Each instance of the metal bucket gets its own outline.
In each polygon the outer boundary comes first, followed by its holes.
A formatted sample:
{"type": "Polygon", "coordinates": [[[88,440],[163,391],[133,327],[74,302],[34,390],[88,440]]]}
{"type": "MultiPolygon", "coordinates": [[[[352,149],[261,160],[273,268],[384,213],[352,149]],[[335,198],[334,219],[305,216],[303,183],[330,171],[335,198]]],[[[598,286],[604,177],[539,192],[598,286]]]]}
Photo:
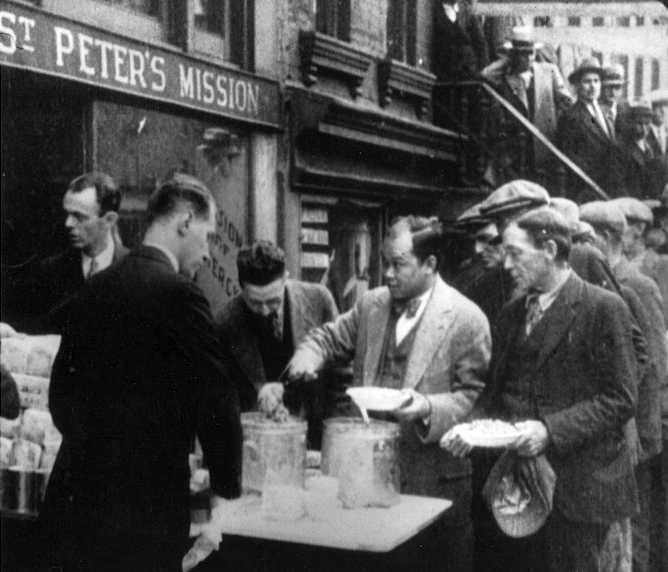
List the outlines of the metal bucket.
{"type": "Polygon", "coordinates": [[[265,484],[303,488],[305,471],[307,422],[292,417],[286,422],[277,422],[267,419],[262,412],[248,412],[241,415],[243,436],[242,473],[242,488],[244,493],[262,493],[265,484]]]}
{"type": "Polygon", "coordinates": [[[10,467],[1,469],[2,483],[1,495],[2,499],[2,508],[5,509],[27,514],[39,513],[44,496],[50,471],[44,469],[34,470],[27,470],[20,467],[10,467]]]}
{"type": "Polygon", "coordinates": [[[324,427],[321,467],[323,474],[339,478],[339,498],[345,507],[352,508],[367,506],[392,506],[400,501],[400,477],[398,460],[400,427],[397,423],[373,420],[368,424],[359,418],[338,417],[325,420],[324,427]]]}

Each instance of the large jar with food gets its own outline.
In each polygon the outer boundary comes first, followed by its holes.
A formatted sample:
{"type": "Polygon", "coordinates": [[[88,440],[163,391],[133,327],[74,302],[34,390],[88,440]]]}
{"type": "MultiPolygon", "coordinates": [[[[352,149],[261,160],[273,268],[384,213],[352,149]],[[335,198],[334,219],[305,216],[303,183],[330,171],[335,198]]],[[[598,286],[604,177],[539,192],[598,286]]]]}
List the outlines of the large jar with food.
{"type": "Polygon", "coordinates": [[[397,504],[400,499],[400,479],[398,457],[400,426],[396,423],[374,420],[367,423],[363,419],[348,417],[338,417],[325,420],[322,453],[322,473],[339,479],[339,490],[338,495],[344,507],[351,508],[370,506],[388,507],[397,504]]]}

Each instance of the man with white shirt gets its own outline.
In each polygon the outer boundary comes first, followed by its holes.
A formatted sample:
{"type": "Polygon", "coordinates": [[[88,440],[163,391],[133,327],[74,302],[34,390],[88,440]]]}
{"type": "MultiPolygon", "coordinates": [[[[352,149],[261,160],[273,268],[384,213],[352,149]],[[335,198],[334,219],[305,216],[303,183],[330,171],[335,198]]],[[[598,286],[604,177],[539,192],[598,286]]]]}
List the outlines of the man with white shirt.
{"type": "MultiPolygon", "coordinates": [[[[558,122],[557,133],[557,145],[574,162],[579,166],[607,193],[614,196],[624,195],[624,179],[625,173],[623,156],[617,144],[614,126],[598,104],[601,88],[602,69],[595,58],[585,59],[567,78],[577,90],[577,102],[563,113],[558,122]]],[[[577,200],[586,189],[582,182],[574,178],[571,185],[576,196],[568,197],[577,200]]]]}
{"type": "Polygon", "coordinates": [[[42,260],[27,269],[26,275],[13,286],[10,297],[21,298],[21,309],[13,323],[17,328],[34,333],[60,333],[65,321],[68,307],[73,297],[91,276],[107,268],[127,254],[127,250],[119,241],[116,229],[121,199],[121,193],[113,179],[109,175],[99,172],[90,172],[75,178],[69,185],[62,202],[65,218],[64,225],[68,233],[70,247],[55,255],[42,260]]]}
{"type": "Polygon", "coordinates": [[[437,222],[412,216],[398,219],[391,225],[383,247],[385,286],[368,291],[355,307],[334,321],[312,330],[298,347],[290,363],[288,373],[291,379],[312,379],[327,361],[353,359],[354,383],[365,386],[379,386],[403,390],[410,399],[405,405],[390,412],[401,424],[400,457],[401,493],[447,498],[455,502],[437,526],[420,565],[421,569],[472,570],[471,482],[471,467],[469,461],[456,458],[438,448],[438,440],[446,430],[465,419],[483,388],[490,352],[490,337],[488,321],[480,309],[439,277],[437,267],[441,231],[437,222]]]}

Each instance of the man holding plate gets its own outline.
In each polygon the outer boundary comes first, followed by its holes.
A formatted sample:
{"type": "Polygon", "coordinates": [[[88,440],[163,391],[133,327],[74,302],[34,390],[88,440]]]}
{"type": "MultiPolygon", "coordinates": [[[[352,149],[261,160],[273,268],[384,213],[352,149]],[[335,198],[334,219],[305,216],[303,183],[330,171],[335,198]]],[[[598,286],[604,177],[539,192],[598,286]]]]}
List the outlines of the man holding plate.
{"type": "MultiPolygon", "coordinates": [[[[622,523],[636,511],[637,493],[630,453],[624,438],[623,427],[634,414],[637,397],[636,363],[634,358],[629,310],[620,297],[580,279],[567,265],[571,243],[569,226],[560,214],[547,207],[528,212],[512,222],[503,232],[505,266],[527,294],[513,300],[504,308],[496,325],[494,354],[491,367],[491,380],[477,406],[485,415],[515,422],[520,435],[511,446],[521,457],[536,458],[544,454],[556,475],[552,510],[540,534],[527,539],[540,561],[538,568],[550,572],[593,571],[617,569],[603,563],[607,544],[616,530],[622,531],[622,523]]],[[[454,429],[444,436],[442,445],[456,455],[466,454],[471,448],[454,429]]],[[[501,569],[520,570],[524,568],[500,564],[501,569]]]]}
{"type": "Polygon", "coordinates": [[[297,349],[289,365],[288,374],[291,379],[314,379],[317,373],[327,362],[352,358],[355,383],[362,386],[377,386],[405,391],[407,398],[404,404],[388,412],[401,423],[400,458],[402,493],[432,496],[450,499],[455,503],[445,514],[421,565],[429,569],[471,570],[472,548],[472,529],[470,517],[471,485],[471,468],[468,460],[458,459],[438,447],[438,440],[444,432],[467,417],[483,387],[490,354],[490,337],[488,320],[477,306],[443,281],[437,271],[440,240],[440,226],[437,221],[410,216],[393,221],[383,246],[384,276],[387,285],[368,291],[355,306],[336,320],[311,331],[297,349]]]}

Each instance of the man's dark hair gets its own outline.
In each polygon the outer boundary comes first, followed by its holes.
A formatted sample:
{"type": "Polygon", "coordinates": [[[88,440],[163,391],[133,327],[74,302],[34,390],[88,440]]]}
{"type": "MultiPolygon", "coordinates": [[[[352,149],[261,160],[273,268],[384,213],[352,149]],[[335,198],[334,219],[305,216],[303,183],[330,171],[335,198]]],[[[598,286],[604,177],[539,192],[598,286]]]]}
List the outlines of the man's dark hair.
{"type": "Polygon", "coordinates": [[[168,217],[176,213],[182,205],[187,204],[193,211],[196,218],[206,219],[210,216],[213,202],[213,198],[208,188],[196,178],[182,173],[175,173],[167,180],[161,183],[151,196],[148,202],[147,211],[147,221],[149,225],[157,219],[168,217]]]}
{"type": "Polygon", "coordinates": [[[105,173],[99,172],[90,172],[82,175],[71,181],[68,188],[68,192],[77,193],[91,187],[95,188],[97,202],[100,210],[99,215],[103,215],[108,212],[118,212],[120,207],[121,199],[121,193],[113,178],[105,173]]]}
{"type": "Polygon", "coordinates": [[[398,217],[392,220],[390,227],[390,233],[397,230],[401,230],[405,229],[409,231],[412,237],[413,252],[418,259],[422,264],[431,254],[436,258],[437,266],[440,259],[440,251],[442,235],[442,225],[435,216],[430,218],[411,215],[402,217],[398,217]]]}
{"type": "Polygon", "coordinates": [[[541,207],[530,211],[521,216],[514,222],[519,228],[524,230],[531,238],[536,247],[543,248],[547,241],[551,240],[555,242],[557,249],[555,260],[560,261],[567,261],[569,257],[572,244],[571,234],[569,226],[565,218],[553,209],[548,207],[541,207]]]}
{"type": "Polygon", "coordinates": [[[240,249],[237,258],[238,279],[241,285],[248,284],[259,286],[263,286],[283,277],[285,270],[285,255],[283,250],[269,241],[263,240],[255,241],[252,245],[240,249]]]}

